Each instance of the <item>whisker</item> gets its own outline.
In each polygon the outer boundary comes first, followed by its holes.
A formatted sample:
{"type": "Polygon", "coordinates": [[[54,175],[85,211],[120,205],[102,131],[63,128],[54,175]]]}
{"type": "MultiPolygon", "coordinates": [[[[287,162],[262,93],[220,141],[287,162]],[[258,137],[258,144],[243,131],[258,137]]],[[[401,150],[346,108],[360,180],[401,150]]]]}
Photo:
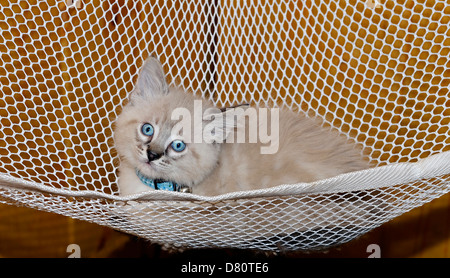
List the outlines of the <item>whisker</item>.
{"type": "Polygon", "coordinates": [[[161,161],[162,162],[155,163],[155,166],[160,170],[168,170],[170,167],[170,165],[166,163],[161,161]]]}

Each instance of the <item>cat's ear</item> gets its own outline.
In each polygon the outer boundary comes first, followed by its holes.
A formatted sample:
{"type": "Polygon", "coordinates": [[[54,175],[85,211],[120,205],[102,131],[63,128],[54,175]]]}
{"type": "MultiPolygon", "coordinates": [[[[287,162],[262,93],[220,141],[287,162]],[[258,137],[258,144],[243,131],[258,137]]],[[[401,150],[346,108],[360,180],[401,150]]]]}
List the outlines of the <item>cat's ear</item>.
{"type": "Polygon", "coordinates": [[[136,88],[135,92],[131,96],[132,101],[138,98],[144,98],[164,95],[168,93],[169,88],[165,78],[165,75],[161,64],[157,59],[153,57],[148,57],[145,61],[141,69],[137,79],[136,88]]]}

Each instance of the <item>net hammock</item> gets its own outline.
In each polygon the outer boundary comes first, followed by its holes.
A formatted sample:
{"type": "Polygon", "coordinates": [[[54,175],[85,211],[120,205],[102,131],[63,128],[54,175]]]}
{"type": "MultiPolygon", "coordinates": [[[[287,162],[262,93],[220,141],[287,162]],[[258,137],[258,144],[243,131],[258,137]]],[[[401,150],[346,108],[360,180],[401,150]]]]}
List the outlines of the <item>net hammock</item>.
{"type": "Polygon", "coordinates": [[[0,9],[0,80],[0,202],[52,212],[100,224],[162,244],[178,247],[199,248],[208,247],[249,248],[264,250],[311,250],[347,242],[400,215],[448,192],[450,183],[450,6],[448,1],[358,1],[354,0],[278,1],[250,1],[42,0],[13,1],[1,0],[0,9]],[[130,196],[119,196],[116,183],[118,160],[114,150],[113,125],[133,88],[140,67],[148,54],[160,58],[170,83],[212,100],[221,107],[247,102],[274,103],[323,120],[325,126],[337,130],[366,149],[375,167],[311,183],[280,185],[269,189],[232,193],[211,197],[171,192],[153,191],[130,196]]]}

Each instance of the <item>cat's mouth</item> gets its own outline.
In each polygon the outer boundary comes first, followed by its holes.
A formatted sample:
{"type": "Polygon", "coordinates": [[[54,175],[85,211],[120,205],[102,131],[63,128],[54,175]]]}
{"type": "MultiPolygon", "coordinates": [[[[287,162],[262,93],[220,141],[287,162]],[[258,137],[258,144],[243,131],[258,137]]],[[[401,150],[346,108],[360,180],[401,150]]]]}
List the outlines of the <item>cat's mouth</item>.
{"type": "Polygon", "coordinates": [[[156,171],[157,169],[155,162],[151,161],[146,160],[148,161],[145,162],[146,166],[147,164],[151,169],[156,171]]]}
{"type": "Polygon", "coordinates": [[[158,153],[153,151],[148,148],[138,148],[138,161],[140,161],[141,166],[137,166],[145,172],[148,172],[148,174],[156,175],[156,173],[162,174],[167,173],[171,171],[170,162],[164,157],[164,153],[158,153]]]}
{"type": "Polygon", "coordinates": [[[149,166],[150,169],[157,172],[161,172],[168,171],[169,169],[169,163],[164,161],[160,159],[161,160],[151,160],[153,161],[148,160],[144,163],[149,166]]]}

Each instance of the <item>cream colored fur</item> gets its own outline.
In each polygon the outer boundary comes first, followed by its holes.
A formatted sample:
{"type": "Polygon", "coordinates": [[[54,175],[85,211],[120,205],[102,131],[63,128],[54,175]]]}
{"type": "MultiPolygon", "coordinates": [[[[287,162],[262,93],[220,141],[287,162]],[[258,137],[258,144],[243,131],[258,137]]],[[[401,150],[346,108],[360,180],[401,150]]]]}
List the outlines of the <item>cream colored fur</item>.
{"type": "MultiPolygon", "coordinates": [[[[368,162],[362,157],[362,150],[337,133],[322,128],[319,122],[286,109],[279,109],[279,148],[275,154],[261,154],[261,147],[266,144],[256,143],[228,143],[224,142],[204,143],[188,143],[184,153],[176,153],[170,149],[169,145],[173,137],[172,131],[177,121],[171,119],[172,111],[176,108],[183,107],[194,113],[194,100],[201,99],[176,88],[169,88],[165,80],[162,68],[157,59],[151,58],[145,62],[139,75],[136,87],[123,111],[116,121],[115,134],[115,143],[121,162],[119,169],[119,188],[122,195],[132,194],[151,189],[140,182],[135,173],[135,168],[150,178],[160,178],[191,186],[194,194],[205,195],[215,195],[237,191],[265,188],[283,184],[290,184],[302,182],[309,182],[334,176],[343,173],[368,168],[368,162]],[[143,123],[151,123],[155,128],[155,135],[149,143],[140,133],[140,128],[143,123]],[[146,154],[147,149],[164,154],[161,158],[149,163],[146,154]]],[[[202,99],[203,110],[213,107],[212,103],[202,99]]],[[[209,122],[204,120],[201,124],[205,125],[209,122]]],[[[232,127],[235,131],[238,127],[232,127]]]]}

